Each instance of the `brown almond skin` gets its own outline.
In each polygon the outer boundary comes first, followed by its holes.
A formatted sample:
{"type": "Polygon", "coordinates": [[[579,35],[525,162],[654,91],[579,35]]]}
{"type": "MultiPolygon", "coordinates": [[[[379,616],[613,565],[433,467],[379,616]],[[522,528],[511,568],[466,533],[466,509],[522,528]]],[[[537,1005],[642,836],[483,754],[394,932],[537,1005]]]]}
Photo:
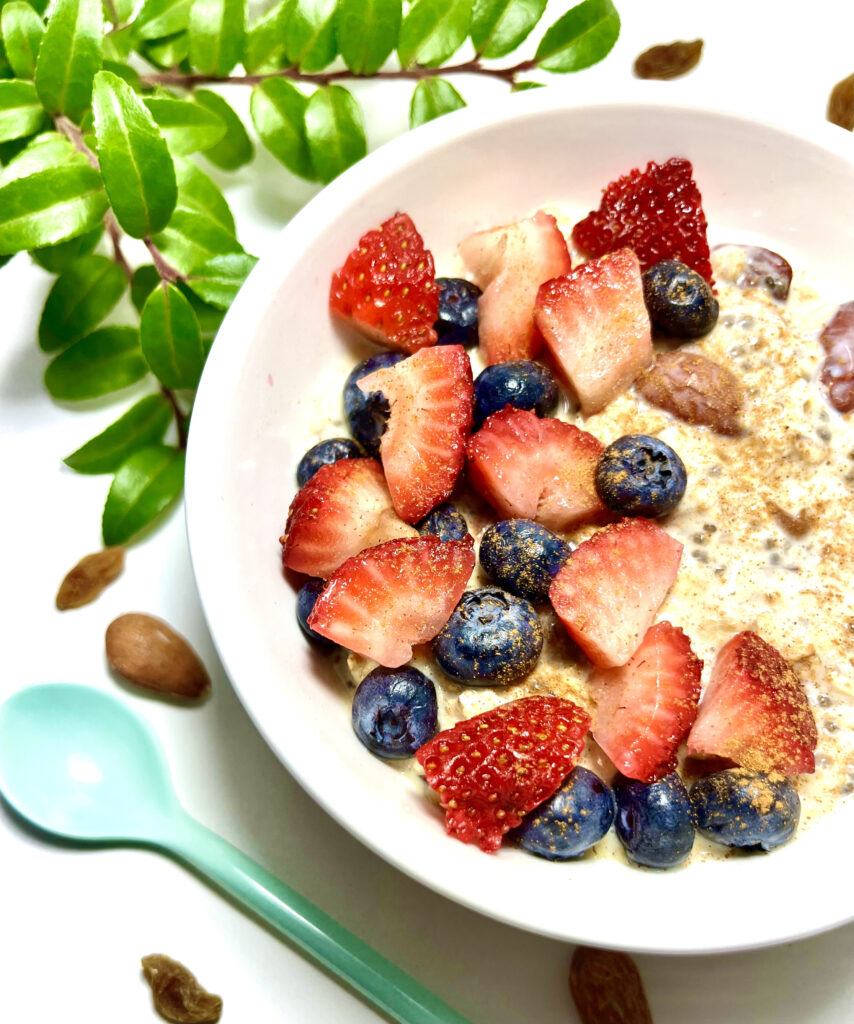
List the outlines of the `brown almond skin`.
{"type": "Polygon", "coordinates": [[[739,414],[743,403],[742,387],[739,380],[726,368],[699,353],[689,352],[680,349],[659,353],[652,366],[637,377],[636,386],[641,395],[650,403],[689,423],[708,426],[719,434],[731,435],[740,432],[739,414]]]}
{"type": "Polygon", "coordinates": [[[63,611],[83,606],[95,600],[105,588],[119,576],[124,569],[125,551],[123,547],[109,547],[84,557],[67,573],[60,586],[55,599],[56,609],[63,611]]]}
{"type": "Polygon", "coordinates": [[[155,691],[189,699],[198,699],[210,689],[210,678],[200,659],[185,639],[162,620],[142,613],[128,613],[117,618],[107,628],[105,641],[107,660],[113,670],[128,681],[155,691]]]}
{"type": "Polygon", "coordinates": [[[570,969],[569,984],[582,1024],[654,1024],[639,971],[632,958],[621,952],[578,946],[574,952],[570,969]]]}
{"type": "Polygon", "coordinates": [[[830,95],[826,114],[827,120],[849,131],[854,130],[854,73],[835,85],[830,95]]]}

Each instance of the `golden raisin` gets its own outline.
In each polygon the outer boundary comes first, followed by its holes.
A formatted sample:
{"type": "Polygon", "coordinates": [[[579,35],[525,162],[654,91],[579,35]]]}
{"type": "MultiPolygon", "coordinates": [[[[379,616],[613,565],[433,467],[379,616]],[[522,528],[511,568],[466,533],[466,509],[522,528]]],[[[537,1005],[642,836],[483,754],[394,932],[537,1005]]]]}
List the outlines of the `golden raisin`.
{"type": "Polygon", "coordinates": [[[206,991],[198,982],[194,975],[182,964],[162,954],[151,954],[141,959],[144,974],[151,988],[155,1009],[166,1020],[180,1024],[206,1024],[219,1021],[222,1010],[222,998],[206,991]]]}

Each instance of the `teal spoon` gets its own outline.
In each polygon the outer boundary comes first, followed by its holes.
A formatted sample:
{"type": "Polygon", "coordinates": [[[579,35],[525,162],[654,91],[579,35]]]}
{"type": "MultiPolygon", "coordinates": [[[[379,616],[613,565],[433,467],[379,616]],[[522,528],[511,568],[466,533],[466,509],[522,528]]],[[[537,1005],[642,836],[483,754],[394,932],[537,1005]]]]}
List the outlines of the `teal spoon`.
{"type": "Polygon", "coordinates": [[[19,814],[45,832],[85,843],[145,843],[173,855],[198,870],[401,1024],[471,1024],[434,994],[229,843],[190,817],[178,803],[162,748],[152,731],[120,701],[94,688],[69,684],[44,684],[22,689],[0,705],[0,792],[19,814]]]}

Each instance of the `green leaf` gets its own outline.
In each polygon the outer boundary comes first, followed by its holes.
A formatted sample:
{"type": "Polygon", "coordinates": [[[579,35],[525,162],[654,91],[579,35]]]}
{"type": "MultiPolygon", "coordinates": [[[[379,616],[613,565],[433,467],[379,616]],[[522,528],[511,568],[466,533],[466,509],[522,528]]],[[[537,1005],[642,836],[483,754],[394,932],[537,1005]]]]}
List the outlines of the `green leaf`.
{"type": "Polygon", "coordinates": [[[305,132],[305,113],[308,101],[305,96],[296,86],[282,78],[270,78],[253,88],[250,100],[250,112],[253,123],[262,141],[268,150],[295,175],[310,180],[316,180],[305,132]]]}
{"type": "Polygon", "coordinates": [[[516,81],[511,87],[511,92],[521,92],[544,87],[544,83],[530,80],[524,81],[516,81]]]}
{"type": "Polygon", "coordinates": [[[276,5],[253,24],[246,33],[244,51],[243,64],[247,72],[252,73],[261,70],[271,70],[277,66],[285,53],[285,30],[296,0],[280,0],[276,5]]]}
{"type": "Polygon", "coordinates": [[[141,47],[141,54],[148,61],[158,67],[169,69],[182,64],[186,59],[189,52],[189,39],[187,31],[183,31],[157,40],[144,41],[141,47]]]}
{"type": "Polygon", "coordinates": [[[333,61],[337,53],[335,21],[336,0],[297,0],[289,16],[286,26],[285,44],[288,61],[306,72],[320,71],[333,61]]]}
{"type": "Polygon", "coordinates": [[[230,72],[242,58],[245,26],[245,0],[194,0],[190,11],[189,32],[189,54],[191,65],[203,74],[224,76],[230,72]]]}
{"type": "Polygon", "coordinates": [[[256,258],[245,253],[234,253],[211,258],[194,269],[187,279],[187,286],[206,303],[224,310],[230,306],[249,273],[257,262],[256,258]]]}
{"type": "Polygon", "coordinates": [[[156,40],[187,31],[192,0],[146,0],[134,24],[134,28],[137,38],[144,40],[156,40]]]}
{"type": "Polygon", "coordinates": [[[93,96],[93,111],[101,172],[113,210],[120,225],[131,237],[142,238],[155,234],[167,224],[177,201],[177,187],[174,167],[166,142],[142,101],[128,84],[111,72],[101,71],[96,75],[93,96]]]}
{"type": "Polygon", "coordinates": [[[90,104],[94,76],[101,66],[103,35],[103,20],[101,0],[56,0],[38,54],[35,77],[36,88],[43,103],[50,113],[63,113],[76,122],[90,104]]]}
{"type": "Polygon", "coordinates": [[[584,0],[564,15],[548,29],[540,43],[535,55],[536,64],[545,70],[564,73],[577,71],[589,67],[604,58],[614,45],[619,35],[620,27],[620,18],[611,0],[584,0]]]}
{"type": "Polygon", "coordinates": [[[395,48],[400,31],[402,12],[401,0],[340,0],[335,15],[335,30],[341,55],[350,71],[360,75],[372,75],[381,67],[395,48]]]}
{"type": "Polygon", "coordinates": [[[221,191],[212,180],[191,161],[179,158],[176,162],[176,170],[178,178],[179,204],[183,209],[200,212],[208,215],[218,222],[233,236],[235,232],[234,220],[229,207],[221,191]]]}
{"type": "MultiPolygon", "coordinates": [[[[103,52],[103,67],[117,74],[121,74],[114,65],[118,62],[126,61],[138,42],[133,25],[127,25],[120,29],[115,29],[105,36],[103,52]]],[[[125,65],[127,74],[131,76],[137,73],[125,65]]]]}
{"type": "Polygon", "coordinates": [[[45,120],[45,112],[32,82],[18,79],[0,80],[0,142],[26,137],[36,132],[42,127],[45,120]]]}
{"type": "Polygon", "coordinates": [[[222,139],[226,131],[226,125],[218,115],[205,107],[188,100],[183,100],[167,97],[148,97],[144,102],[161,131],[172,153],[181,156],[211,147],[222,139]]]}
{"type": "Polygon", "coordinates": [[[482,56],[489,59],[500,58],[512,52],[524,41],[541,18],[547,5],[547,0],[475,0],[471,30],[471,38],[477,52],[482,56]]]}
{"type": "Polygon", "coordinates": [[[129,456],[141,448],[161,441],[172,419],[172,407],[164,395],[159,393],[145,397],[133,406],[114,423],[63,460],[66,465],[80,474],[98,474],[116,471],[129,456]]]}
{"type": "Polygon", "coordinates": [[[103,227],[99,226],[92,231],[56,245],[35,249],[30,252],[30,257],[40,266],[52,274],[60,274],[81,257],[92,252],[98,243],[103,233],[103,227]]]}
{"type": "Polygon", "coordinates": [[[320,181],[326,184],[364,156],[368,151],[361,111],[354,97],[343,87],[332,85],[318,90],[309,98],[305,115],[305,129],[313,166],[320,181]]]}
{"type": "Polygon", "coordinates": [[[102,534],[105,545],[112,546],[122,544],[157,517],[182,491],[184,476],[184,452],[177,448],[163,445],[152,445],[134,452],[120,467],[113,480],[106,502],[102,518],[102,534]]]}
{"type": "MultiPolygon", "coordinates": [[[[48,5],[48,0],[28,0],[29,4],[36,12],[38,14],[43,17],[48,5]]],[[[4,3],[0,3],[0,7],[2,7],[4,3]]]]}
{"type": "Polygon", "coordinates": [[[149,370],[140,350],[137,329],[132,327],[107,327],[94,332],[76,343],[52,360],[46,369],[44,377],[46,388],[54,398],[73,401],[94,398],[123,388],[141,379],[149,370]]]}
{"type": "Polygon", "coordinates": [[[140,343],[144,357],[155,376],[168,388],[196,388],[201,374],[207,353],[202,343],[200,328],[194,312],[184,295],[173,285],[169,284],[154,289],[148,299],[141,314],[140,331],[140,343]]]}
{"type": "Polygon", "coordinates": [[[81,257],[58,278],[48,294],[39,324],[38,335],[39,345],[44,352],[51,352],[65,348],[90,333],[116,305],[125,289],[126,279],[120,267],[105,256],[92,254],[81,257]]]}
{"type": "Polygon", "coordinates": [[[91,166],[72,163],[39,171],[0,187],[0,253],[11,253],[57,243],[90,231],[99,223],[109,206],[100,175],[91,166]]]}
{"type": "Polygon", "coordinates": [[[224,137],[213,146],[204,149],[204,156],[216,166],[225,170],[234,170],[248,163],[254,155],[254,148],[241,120],[228,103],[216,93],[203,89],[195,89],[194,94],[196,102],[218,116],[224,124],[226,129],[224,137]]]}
{"type": "Polygon", "coordinates": [[[103,0],[104,13],[106,18],[114,26],[124,25],[133,15],[136,4],[135,0],[103,0]]]}
{"type": "Polygon", "coordinates": [[[410,106],[410,127],[415,127],[428,122],[444,114],[466,106],[465,101],[451,84],[447,80],[439,78],[425,78],[420,81],[414,90],[410,106]]]}
{"type": "Polygon", "coordinates": [[[66,137],[54,132],[45,132],[30,140],[18,154],[11,159],[0,175],[0,186],[43,170],[66,165],[89,166],[86,159],[66,137]]]}
{"type": "Polygon", "coordinates": [[[187,274],[213,256],[244,251],[233,234],[225,229],[222,224],[206,213],[184,207],[180,202],[167,228],[154,239],[166,260],[181,273],[187,274]]]}
{"type": "Polygon", "coordinates": [[[131,286],[131,301],[140,314],[148,297],[161,280],[160,276],[156,268],[151,263],[139,267],[134,271],[131,286]]]}
{"type": "Polygon", "coordinates": [[[471,0],[414,0],[402,24],[398,46],[398,54],[402,66],[409,67],[416,65],[431,67],[441,65],[455,53],[465,40],[471,23],[472,9],[471,0]]]}
{"type": "Polygon", "coordinates": [[[101,70],[110,72],[124,81],[136,92],[140,92],[142,88],[141,78],[138,72],[127,64],[117,61],[105,59],[101,70]]]}
{"type": "Polygon", "coordinates": [[[15,75],[21,78],[33,79],[38,51],[45,27],[43,21],[29,4],[16,0],[5,5],[0,16],[5,53],[15,75]]]}

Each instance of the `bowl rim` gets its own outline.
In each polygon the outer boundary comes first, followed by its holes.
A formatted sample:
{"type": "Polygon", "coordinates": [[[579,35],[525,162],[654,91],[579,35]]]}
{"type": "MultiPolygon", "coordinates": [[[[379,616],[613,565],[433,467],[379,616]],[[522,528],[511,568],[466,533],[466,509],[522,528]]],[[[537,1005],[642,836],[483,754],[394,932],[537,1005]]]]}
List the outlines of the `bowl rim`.
{"type": "MultiPolygon", "coordinates": [[[[388,173],[399,173],[433,147],[486,128],[546,112],[617,108],[698,112],[772,130],[799,142],[812,144],[854,166],[854,145],[846,132],[828,122],[805,123],[778,115],[729,107],[690,87],[676,94],[667,82],[635,82],[629,87],[600,87],[596,98],[581,100],[557,86],[510,95],[501,102],[463,108],[387,141],[324,188],[291,219],[269,245],[228,310],[210,352],[196,396],[188,441],[185,480],[185,519],[191,563],[203,612],[215,647],[232,686],[248,716],[271,750],[305,791],[343,828],[392,866],[451,901],[509,925],[562,941],[582,941],[563,931],[522,920],[460,892],[436,874],[426,875],[409,861],[382,847],[356,816],[348,816],[316,781],[272,736],[241,684],[241,637],[230,628],[230,604],[219,583],[216,567],[204,538],[211,536],[213,522],[222,521],[220,477],[222,470],[215,439],[225,437],[225,420],[217,397],[242,361],[246,338],[254,336],[265,315],[270,298],[284,277],[302,238],[308,238],[333,221],[354,197],[388,173]]],[[[595,939],[596,946],[665,955],[703,955],[763,948],[823,933],[854,920],[854,899],[846,909],[841,900],[820,919],[748,941],[715,942],[687,947],[661,943],[630,944],[595,939]]]]}

